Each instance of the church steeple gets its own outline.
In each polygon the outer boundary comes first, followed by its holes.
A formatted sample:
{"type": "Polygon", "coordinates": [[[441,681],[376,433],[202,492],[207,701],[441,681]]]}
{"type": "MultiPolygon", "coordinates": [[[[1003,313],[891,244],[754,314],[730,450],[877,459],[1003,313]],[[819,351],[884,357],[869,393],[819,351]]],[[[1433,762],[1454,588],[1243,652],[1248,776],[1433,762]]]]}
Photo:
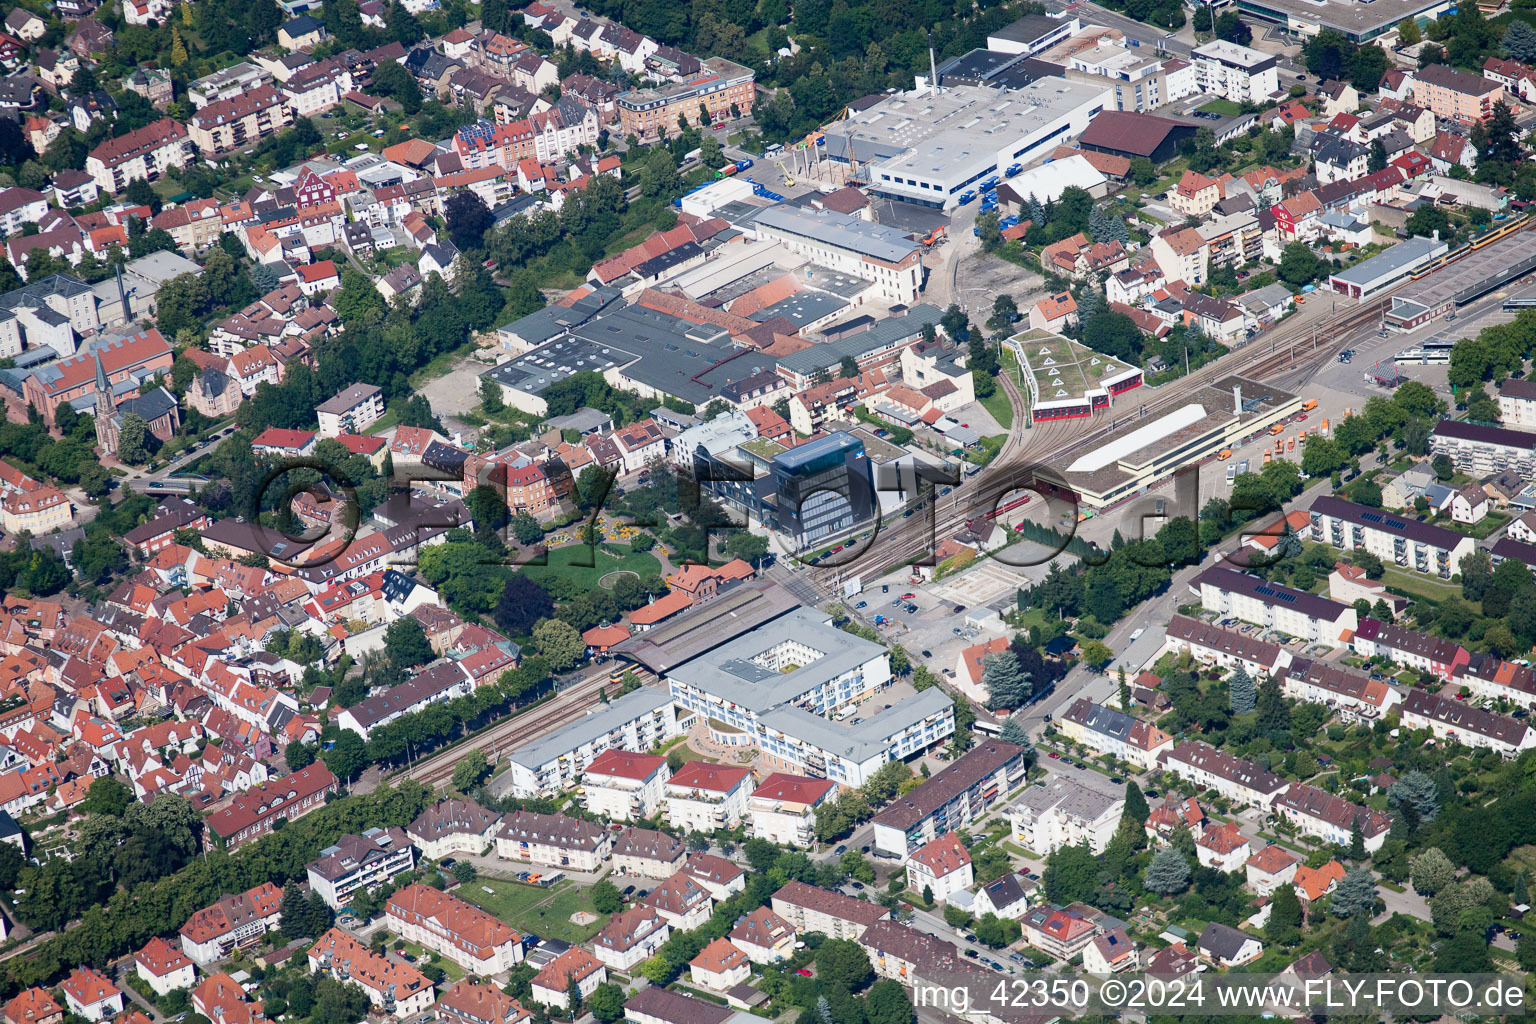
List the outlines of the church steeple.
{"type": "Polygon", "coordinates": [[[116,407],[112,395],[112,388],[98,349],[94,353],[96,368],[96,383],[94,424],[98,446],[103,455],[115,455],[117,447],[116,407]]]}

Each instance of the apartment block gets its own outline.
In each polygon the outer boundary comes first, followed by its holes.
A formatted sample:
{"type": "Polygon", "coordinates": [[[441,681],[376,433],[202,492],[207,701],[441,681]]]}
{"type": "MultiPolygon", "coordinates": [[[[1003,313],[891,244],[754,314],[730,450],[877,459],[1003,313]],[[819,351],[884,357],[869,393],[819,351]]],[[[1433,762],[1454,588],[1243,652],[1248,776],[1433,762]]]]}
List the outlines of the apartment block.
{"type": "Polygon", "coordinates": [[[515,750],[509,755],[512,792],[520,797],[549,796],[575,787],[576,781],[599,754],[612,749],[648,750],[681,733],[671,695],[648,687],[642,687],[605,705],[600,705],[582,719],[548,736],[515,750]]]}
{"type": "Polygon", "coordinates": [[[946,832],[961,830],[981,817],[1004,796],[1023,782],[1026,768],[1023,747],[989,738],[979,743],[970,751],[926,782],[892,802],[873,818],[874,847],[881,852],[904,860],[922,844],[946,832]]]}
{"type": "Polygon", "coordinates": [[[170,168],[183,168],[197,153],[186,126],[171,118],[162,118],[139,129],[101,143],[87,155],[85,169],[100,190],[113,193],[121,191],[133,180],[155,181],[170,168]]]}
{"type": "Polygon", "coordinates": [[[831,938],[859,939],[872,924],[889,918],[890,911],[878,905],[797,881],[791,881],[773,895],[771,902],[772,911],[800,932],[819,932],[831,938]]]}
{"type": "Polygon", "coordinates": [[[385,406],[382,389],[370,384],[356,383],[315,408],[320,436],[324,438],[334,438],[343,433],[363,433],[367,427],[383,415],[385,406]]]}
{"type": "Polygon", "coordinates": [[[1385,562],[1446,579],[1460,572],[1461,561],[1475,551],[1475,542],[1471,537],[1449,529],[1398,516],[1329,495],[1314,498],[1310,511],[1312,540],[1347,551],[1365,549],[1385,562]]]}
{"type": "Polygon", "coordinates": [[[543,814],[527,811],[519,811],[506,816],[496,838],[497,854],[504,859],[548,867],[587,872],[598,871],[611,850],[611,833],[600,825],[559,814],[543,814]]]}
{"type": "Polygon", "coordinates": [[[1301,783],[1293,783],[1274,802],[1274,811],[1297,827],[1305,835],[1314,836],[1326,842],[1347,847],[1351,843],[1354,826],[1358,823],[1363,835],[1367,852],[1372,853],[1381,848],[1391,825],[1391,818],[1382,812],[1358,805],[1316,787],[1301,783]]]}
{"type": "Polygon", "coordinates": [[[583,805],[585,809],[615,821],[632,821],[652,818],[660,811],[664,784],[672,776],[664,757],[613,749],[598,755],[582,775],[583,805]]]}
{"type": "Polygon", "coordinates": [[[1276,799],[1291,783],[1249,761],[1220,751],[1202,741],[1186,741],[1178,744],[1163,757],[1163,768],[1199,786],[1211,788],[1228,799],[1258,806],[1267,811],[1271,810],[1276,799]]]}
{"type": "Polygon", "coordinates": [[[707,835],[717,831],[736,828],[747,815],[749,794],[752,789],[752,770],[746,767],[695,761],[684,765],[664,784],[668,821],[672,826],[689,832],[696,831],[707,835]]]}
{"type": "Polygon", "coordinates": [[[1152,768],[1162,753],[1172,747],[1172,738],[1154,725],[1137,719],[1125,712],[1081,698],[1075,702],[1056,723],[1059,730],[1070,738],[1095,750],[1146,769],[1152,768]]]}
{"type": "Polygon", "coordinates": [[[1012,826],[1014,838],[1027,849],[1043,856],[1063,847],[1087,844],[1094,854],[1102,853],[1118,827],[1124,808],[1124,799],[1106,796],[1070,778],[1055,775],[1045,786],[1030,786],[1007,810],[1006,815],[1012,826]]]}
{"type": "Polygon", "coordinates": [[[1221,97],[1236,103],[1265,104],[1278,89],[1277,65],[1279,58],[1224,40],[1215,40],[1193,50],[1192,55],[1198,88],[1203,92],[1221,97]]]}
{"type": "Polygon", "coordinates": [[[1536,745],[1536,735],[1524,721],[1500,715],[1460,700],[1448,699],[1416,688],[1410,690],[1402,706],[1401,727],[1411,729],[1429,728],[1437,739],[1474,748],[1488,748],[1496,751],[1506,758],[1511,758],[1536,745]]]}
{"type": "Polygon", "coordinates": [[[752,835],[784,846],[808,848],[814,840],[815,808],[836,797],[837,785],[828,779],[817,779],[785,773],[773,773],[763,780],[748,800],[752,835]]]}
{"type": "Polygon", "coordinates": [[[346,906],[357,892],[371,890],[414,866],[415,851],[404,830],[397,828],[370,828],[360,835],[343,835],[335,843],[321,851],[320,857],[306,866],[310,887],[336,911],[346,906]]]}
{"type": "Polygon", "coordinates": [[[1397,691],[1385,682],[1373,679],[1368,673],[1320,660],[1299,659],[1275,675],[1282,692],[1289,698],[1325,705],[1335,709],[1346,722],[1360,718],[1375,720],[1384,715],[1401,700],[1397,691]]]}
{"type": "Polygon", "coordinates": [[[1357,624],[1357,614],[1354,608],[1302,591],[1267,582],[1261,578],[1221,566],[1212,566],[1191,582],[1190,589],[1199,594],[1203,609],[1271,628],[1289,636],[1337,647],[1346,645],[1357,624]]]}
{"type": "Polygon", "coordinates": [[[738,113],[748,113],[753,109],[755,76],[752,70],[719,57],[704,60],[700,72],[679,82],[652,89],[634,90],[620,94],[616,99],[621,133],[637,135],[643,142],[680,133],[679,117],[691,125],[732,119],[731,107],[735,107],[738,113]]]}
{"type": "Polygon", "coordinates": [[[248,147],[294,123],[294,112],[287,98],[269,84],[242,93],[237,96],[212,102],[195,113],[188,125],[192,141],[205,156],[213,156],[248,147]]]}
{"type": "Polygon", "coordinates": [[[338,982],[357,986],[366,993],[371,1004],[384,1013],[403,1018],[422,1013],[431,1008],[437,992],[431,982],[411,964],[389,958],[385,953],[376,953],[349,933],[333,927],[324,934],[308,952],[310,974],[328,974],[338,982]]]}
{"type": "Polygon", "coordinates": [[[474,974],[490,976],[506,972],[523,959],[522,938],[516,931],[489,913],[456,897],[417,882],[393,894],[387,903],[385,920],[390,931],[409,941],[435,951],[474,974]]]}

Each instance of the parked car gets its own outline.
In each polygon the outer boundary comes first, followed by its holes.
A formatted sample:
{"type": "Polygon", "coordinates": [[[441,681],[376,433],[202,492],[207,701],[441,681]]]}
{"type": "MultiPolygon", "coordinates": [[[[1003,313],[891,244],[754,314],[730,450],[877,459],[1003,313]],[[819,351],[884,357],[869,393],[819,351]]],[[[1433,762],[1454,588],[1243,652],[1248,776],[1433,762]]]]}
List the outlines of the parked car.
{"type": "Polygon", "coordinates": [[[847,851],[848,847],[845,844],[837,846],[834,852],[835,855],[840,856],[847,851]]]}

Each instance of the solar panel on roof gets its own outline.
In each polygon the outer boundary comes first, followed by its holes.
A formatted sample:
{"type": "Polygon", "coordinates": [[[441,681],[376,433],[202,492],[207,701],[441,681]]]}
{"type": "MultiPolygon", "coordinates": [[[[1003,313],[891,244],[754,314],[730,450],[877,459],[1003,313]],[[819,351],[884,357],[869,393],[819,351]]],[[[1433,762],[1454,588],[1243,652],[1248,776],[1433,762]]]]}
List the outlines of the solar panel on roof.
{"type": "Polygon", "coordinates": [[[1388,519],[1386,521],[1389,526],[1398,529],[1403,529],[1406,525],[1404,521],[1397,519],[1388,519]]]}

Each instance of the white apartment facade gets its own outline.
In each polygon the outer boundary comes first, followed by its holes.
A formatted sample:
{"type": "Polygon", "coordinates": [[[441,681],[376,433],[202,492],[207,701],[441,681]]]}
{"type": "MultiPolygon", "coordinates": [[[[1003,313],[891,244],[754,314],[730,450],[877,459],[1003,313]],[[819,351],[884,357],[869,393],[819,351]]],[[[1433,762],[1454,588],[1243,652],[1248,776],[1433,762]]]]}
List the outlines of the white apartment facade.
{"type": "Polygon", "coordinates": [[[653,817],[660,809],[664,785],[671,776],[665,757],[612,749],[598,755],[582,775],[582,801],[585,809],[615,821],[643,820],[653,817]]]}
{"type": "Polygon", "coordinates": [[[550,796],[575,787],[576,781],[596,756],[609,749],[648,750],[681,733],[671,696],[649,687],[642,687],[597,708],[582,719],[547,737],[513,751],[509,757],[512,792],[521,797],[550,796]]]}
{"type": "Polygon", "coordinates": [[[736,828],[747,815],[749,794],[752,788],[752,773],[750,768],[697,761],[684,764],[665,784],[665,797],[669,824],[685,831],[696,831],[707,835],[720,830],[736,828]]]}
{"type": "Polygon", "coordinates": [[[1264,104],[1278,89],[1277,58],[1225,40],[1215,40],[1193,50],[1192,56],[1198,87],[1203,92],[1221,97],[1236,103],[1264,104]]]}
{"type": "Polygon", "coordinates": [[[808,848],[814,840],[815,808],[836,797],[837,787],[831,780],[817,779],[785,773],[774,773],[763,780],[747,801],[752,835],[784,846],[808,848]]]}
{"type": "Polygon", "coordinates": [[[1070,778],[1055,776],[1043,787],[1030,787],[1006,810],[1015,840],[1032,852],[1047,855],[1060,848],[1086,843],[1095,855],[1102,853],[1117,829],[1124,810],[1125,799],[1108,797],[1086,787],[1070,778]]]}

